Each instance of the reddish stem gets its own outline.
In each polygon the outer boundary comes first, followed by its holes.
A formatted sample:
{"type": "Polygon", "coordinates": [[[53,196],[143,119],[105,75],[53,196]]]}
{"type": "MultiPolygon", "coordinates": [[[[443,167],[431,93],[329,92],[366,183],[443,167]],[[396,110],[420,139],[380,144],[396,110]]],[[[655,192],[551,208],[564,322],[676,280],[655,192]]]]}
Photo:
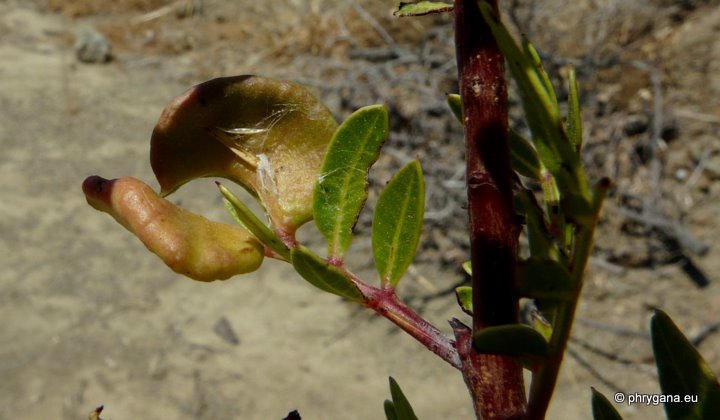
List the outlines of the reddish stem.
{"type": "MultiPolygon", "coordinates": [[[[476,0],[454,0],[456,51],[464,119],[467,167],[468,203],[470,230],[473,296],[473,332],[489,326],[516,323],[518,319],[518,306],[515,279],[515,268],[519,228],[514,221],[511,184],[512,174],[509,158],[508,138],[507,91],[503,56],[481,14],[476,0]]],[[[474,401],[478,417],[486,419],[514,418],[523,416],[526,404],[521,366],[513,356],[478,354],[470,344],[460,346],[461,339],[471,342],[465,333],[457,337],[460,356],[463,361],[463,373],[474,401]]],[[[488,2],[497,10],[497,0],[488,2]]]]}
{"type": "Polygon", "coordinates": [[[392,322],[415,339],[429,350],[454,367],[460,370],[462,365],[454,341],[442,333],[434,326],[402,302],[397,296],[394,289],[388,286],[377,288],[366,283],[346,268],[342,262],[336,259],[330,258],[325,261],[343,271],[356,286],[365,299],[364,305],[392,322]]]}
{"type": "Polygon", "coordinates": [[[520,371],[522,367],[518,360],[501,355],[481,354],[476,352],[472,347],[472,331],[458,320],[454,319],[449,322],[453,328],[456,339],[456,344],[463,366],[462,370],[465,381],[469,389],[482,391],[478,394],[473,393],[476,415],[477,419],[524,419],[524,408],[525,400],[524,389],[517,387],[516,377],[506,375],[507,365],[513,362],[520,371]]]}
{"type": "Polygon", "coordinates": [[[457,369],[461,368],[460,358],[452,340],[443,334],[435,327],[406,305],[397,297],[395,290],[389,287],[379,288],[368,285],[349,272],[348,273],[358,287],[366,300],[365,305],[395,324],[432,352],[457,369]]]}

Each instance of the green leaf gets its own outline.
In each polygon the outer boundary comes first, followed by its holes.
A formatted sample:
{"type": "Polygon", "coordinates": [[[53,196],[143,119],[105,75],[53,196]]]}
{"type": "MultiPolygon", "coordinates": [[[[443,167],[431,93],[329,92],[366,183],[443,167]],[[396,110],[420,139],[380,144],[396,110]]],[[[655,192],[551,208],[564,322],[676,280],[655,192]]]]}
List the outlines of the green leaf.
{"type": "Polygon", "coordinates": [[[251,210],[238,198],[229,190],[219,183],[216,184],[224,197],[224,201],[228,210],[235,220],[247,229],[262,243],[274,251],[288,261],[290,260],[290,251],[286,245],[277,237],[275,233],[259,220],[251,210]]]}
{"type": "Polygon", "coordinates": [[[330,264],[319,257],[303,246],[297,246],[291,250],[291,260],[294,267],[301,276],[310,283],[320,289],[353,301],[364,302],[365,298],[352,280],[348,278],[346,274],[337,267],[330,264]]]}
{"type": "Polygon", "coordinates": [[[531,326],[543,336],[549,342],[552,336],[553,330],[552,324],[538,311],[534,310],[531,314],[531,326]]]}
{"type": "Polygon", "coordinates": [[[417,420],[417,418],[412,407],[396,381],[391,377],[389,377],[390,390],[396,414],[398,420],[417,420]]]}
{"type": "Polygon", "coordinates": [[[591,203],[586,198],[581,195],[573,193],[566,193],[561,200],[561,209],[566,219],[571,220],[579,224],[589,225],[595,216],[591,203]]]}
{"type": "Polygon", "coordinates": [[[541,59],[537,51],[527,38],[523,36],[523,50],[533,65],[543,84],[554,110],[559,113],[559,107],[554,88],[551,81],[542,65],[541,59]]]}
{"type": "Polygon", "coordinates": [[[385,400],[383,406],[384,406],[384,410],[386,417],[387,420],[398,420],[398,418],[396,410],[394,405],[392,401],[388,400],[385,400]]]}
{"type": "Polygon", "coordinates": [[[665,409],[668,419],[720,419],[720,384],[707,364],[699,353],[678,328],[667,314],[657,309],[651,321],[651,336],[661,390],[663,395],[676,395],[682,398],[686,396],[697,396],[697,402],[665,402],[665,409]]]}
{"type": "Polygon", "coordinates": [[[569,87],[568,110],[568,115],[566,124],[567,128],[568,137],[577,154],[580,152],[582,145],[583,138],[582,119],[580,108],[579,89],[576,77],[575,70],[571,69],[569,73],[569,87]]]}
{"type": "Polygon", "coordinates": [[[530,253],[531,257],[538,257],[548,259],[554,259],[558,253],[557,247],[553,242],[550,234],[547,228],[543,211],[540,207],[531,191],[521,188],[515,192],[514,199],[515,208],[525,219],[527,230],[530,253]]]}
{"type": "Polygon", "coordinates": [[[593,418],[595,420],[622,420],[622,418],[607,398],[601,393],[594,388],[591,387],[592,393],[592,399],[591,399],[593,418]]]}
{"type": "Polygon", "coordinates": [[[462,267],[466,274],[472,276],[472,268],[471,261],[467,261],[462,264],[462,267]]]}
{"type": "Polygon", "coordinates": [[[453,113],[460,123],[464,125],[464,119],[463,117],[461,95],[457,94],[447,94],[447,101],[450,108],[453,113]]]}
{"type": "Polygon", "coordinates": [[[386,283],[395,288],[412,261],[418,246],[423,224],[425,197],[423,173],[419,162],[414,160],[401,169],[390,181],[379,197],[375,210],[372,227],[372,244],[373,254],[383,287],[386,283]]]}
{"type": "Polygon", "coordinates": [[[455,289],[455,292],[458,303],[463,311],[467,314],[473,316],[472,290],[472,286],[460,286],[455,289]]]}
{"type": "Polygon", "coordinates": [[[532,298],[542,303],[564,301],[569,301],[573,299],[574,293],[573,294],[574,287],[569,273],[566,268],[556,261],[534,257],[531,257],[521,262],[518,266],[518,271],[519,291],[522,296],[532,298]]]}
{"type": "Polygon", "coordinates": [[[367,198],[367,176],[369,168],[377,159],[388,132],[388,113],[382,105],[373,105],[357,110],[338,128],[329,146],[313,195],[313,211],[317,227],[329,243],[329,256],[340,261],[352,240],[352,230],[367,198]]]}
{"type": "Polygon", "coordinates": [[[161,193],[164,197],[191,180],[202,177],[223,177],[239,183],[261,202],[275,226],[292,235],[298,227],[312,218],[312,194],[326,149],[338,125],[328,109],[304,87],[296,83],[253,76],[237,76],[213,79],[195,86],[176,98],[164,109],[152,134],[150,158],[152,168],[161,187],[161,193]]]}
{"type": "Polygon", "coordinates": [[[512,168],[521,175],[539,181],[542,179],[541,174],[543,170],[543,166],[539,159],[537,152],[530,142],[526,138],[516,131],[511,129],[509,133],[510,160],[512,168]]]}
{"type": "Polygon", "coordinates": [[[409,3],[401,2],[397,10],[393,14],[397,17],[420,16],[436,13],[449,12],[453,10],[453,5],[441,2],[423,1],[415,3],[409,3]]]}
{"type": "Polygon", "coordinates": [[[497,326],[484,328],[474,334],[473,339],[473,344],[478,352],[492,354],[506,354],[535,357],[546,357],[549,353],[549,347],[547,342],[543,336],[537,331],[531,327],[519,324],[508,324],[497,326]]]}

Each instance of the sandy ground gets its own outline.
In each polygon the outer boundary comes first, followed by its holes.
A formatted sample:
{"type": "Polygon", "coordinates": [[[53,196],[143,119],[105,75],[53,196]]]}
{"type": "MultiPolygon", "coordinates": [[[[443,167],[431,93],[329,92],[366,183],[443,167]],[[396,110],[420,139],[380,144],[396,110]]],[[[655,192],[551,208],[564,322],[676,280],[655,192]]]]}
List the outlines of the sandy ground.
{"type": "MultiPolygon", "coordinates": [[[[119,55],[108,64],[81,64],[75,59],[71,39],[83,19],[74,20],[28,4],[0,3],[0,265],[0,419],[85,418],[94,407],[105,404],[106,419],[279,419],[295,408],[307,419],[383,418],[382,401],[388,397],[387,376],[397,378],[421,418],[472,418],[471,403],[459,374],[383,321],[307,285],[282,264],[269,260],[259,272],[222,283],[205,284],[178,277],[110,219],[87,206],[79,185],[91,173],[109,177],[133,175],[155,185],[148,163],[149,134],[167,101],[204,77],[255,71],[250,65],[217,70],[197,53],[142,56],[138,51],[119,55]],[[232,327],[237,343],[217,332],[219,322],[232,327]]],[[[717,320],[720,301],[717,281],[701,291],[693,287],[675,266],[660,271],[636,270],[622,276],[592,266],[580,315],[583,319],[605,321],[636,331],[647,331],[648,305],[663,307],[691,334],[717,320]]],[[[573,335],[637,363],[627,364],[609,361],[575,346],[579,355],[628,392],[657,393],[647,339],[640,337],[624,337],[579,323],[573,335]]],[[[599,381],[574,358],[567,359],[549,418],[589,418],[590,385],[612,396],[612,389],[599,381]]],[[[174,201],[215,220],[229,221],[210,179],[194,183],[173,196],[174,201]]],[[[424,315],[449,334],[446,319],[462,316],[451,301],[437,300],[425,307],[424,315]]],[[[711,244],[717,234],[718,202],[712,200],[702,208],[705,222],[695,232],[711,244]]],[[[720,370],[717,334],[701,346],[715,372],[720,370]]],[[[648,418],[660,412],[658,407],[619,407],[627,418],[648,418]]],[[[699,260],[713,279],[720,271],[718,249],[699,260]]],[[[422,272],[430,280],[457,275],[427,271],[422,272]]]]}

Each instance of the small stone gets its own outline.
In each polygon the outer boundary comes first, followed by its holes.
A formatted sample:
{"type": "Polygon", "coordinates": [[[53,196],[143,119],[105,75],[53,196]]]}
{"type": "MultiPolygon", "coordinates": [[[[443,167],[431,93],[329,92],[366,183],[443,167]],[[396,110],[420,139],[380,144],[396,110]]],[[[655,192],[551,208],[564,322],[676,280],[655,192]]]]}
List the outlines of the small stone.
{"type": "Polygon", "coordinates": [[[92,27],[83,27],[78,31],[77,38],[75,45],[75,50],[77,58],[82,62],[89,63],[104,63],[111,60],[111,48],[109,43],[104,36],[92,27]]]}
{"type": "Polygon", "coordinates": [[[689,174],[688,170],[684,168],[680,168],[675,171],[675,177],[678,181],[682,181],[686,180],[689,174]]]}
{"type": "Polygon", "coordinates": [[[232,326],[228,320],[224,316],[217,321],[214,327],[214,332],[221,338],[228,343],[234,345],[239,345],[240,341],[235,332],[232,326]]]}

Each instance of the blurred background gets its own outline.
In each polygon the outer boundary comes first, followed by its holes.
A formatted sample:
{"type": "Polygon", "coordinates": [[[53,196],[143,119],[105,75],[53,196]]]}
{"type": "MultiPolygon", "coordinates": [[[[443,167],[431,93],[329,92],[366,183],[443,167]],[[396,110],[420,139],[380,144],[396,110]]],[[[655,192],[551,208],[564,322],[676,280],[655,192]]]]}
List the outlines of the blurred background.
{"type": "MultiPolygon", "coordinates": [[[[467,255],[462,129],[446,107],[445,94],[457,92],[451,17],[443,15],[399,19],[392,16],[395,2],[375,0],[348,1],[296,0],[269,2],[203,0],[0,0],[0,261],[0,418],[86,418],[91,409],[104,404],[106,418],[249,419],[281,418],[296,408],[304,418],[383,418],[382,401],[389,396],[386,376],[396,377],[421,418],[472,418],[472,404],[459,374],[380,318],[312,288],[281,263],[268,260],[260,271],[222,283],[203,284],[178,277],[115,222],[87,206],[79,186],[86,175],[135,176],[157,187],[148,160],[150,134],[164,105],[192,85],[219,76],[254,74],[303,82],[321,98],[340,121],[360,106],[383,102],[389,108],[391,133],[382,155],[370,174],[370,201],[359,222],[350,265],[370,282],[375,278],[368,234],[374,200],[393,173],[410,159],[420,158],[427,178],[426,224],[419,252],[399,294],[447,334],[449,317],[468,319],[458,310],[451,290],[468,280],[459,268],[467,255]]],[[[653,307],[667,311],[699,349],[715,372],[720,374],[720,250],[715,243],[720,217],[720,4],[715,0],[579,0],[575,2],[515,0],[501,2],[506,22],[518,34],[525,33],[539,49],[563,103],[567,92],[564,78],[572,65],[578,71],[585,122],[584,158],[591,177],[610,176],[615,183],[603,214],[576,324],[549,418],[590,418],[590,385],[605,393],[659,393],[648,335],[648,323],[653,307]]],[[[211,179],[184,186],[170,200],[211,219],[230,222],[211,179]]],[[[662,407],[617,406],[628,420],[660,415],[662,407]]],[[[512,85],[512,126],[526,130],[512,85]]],[[[300,233],[312,246],[319,244],[313,225],[300,233]]]]}

